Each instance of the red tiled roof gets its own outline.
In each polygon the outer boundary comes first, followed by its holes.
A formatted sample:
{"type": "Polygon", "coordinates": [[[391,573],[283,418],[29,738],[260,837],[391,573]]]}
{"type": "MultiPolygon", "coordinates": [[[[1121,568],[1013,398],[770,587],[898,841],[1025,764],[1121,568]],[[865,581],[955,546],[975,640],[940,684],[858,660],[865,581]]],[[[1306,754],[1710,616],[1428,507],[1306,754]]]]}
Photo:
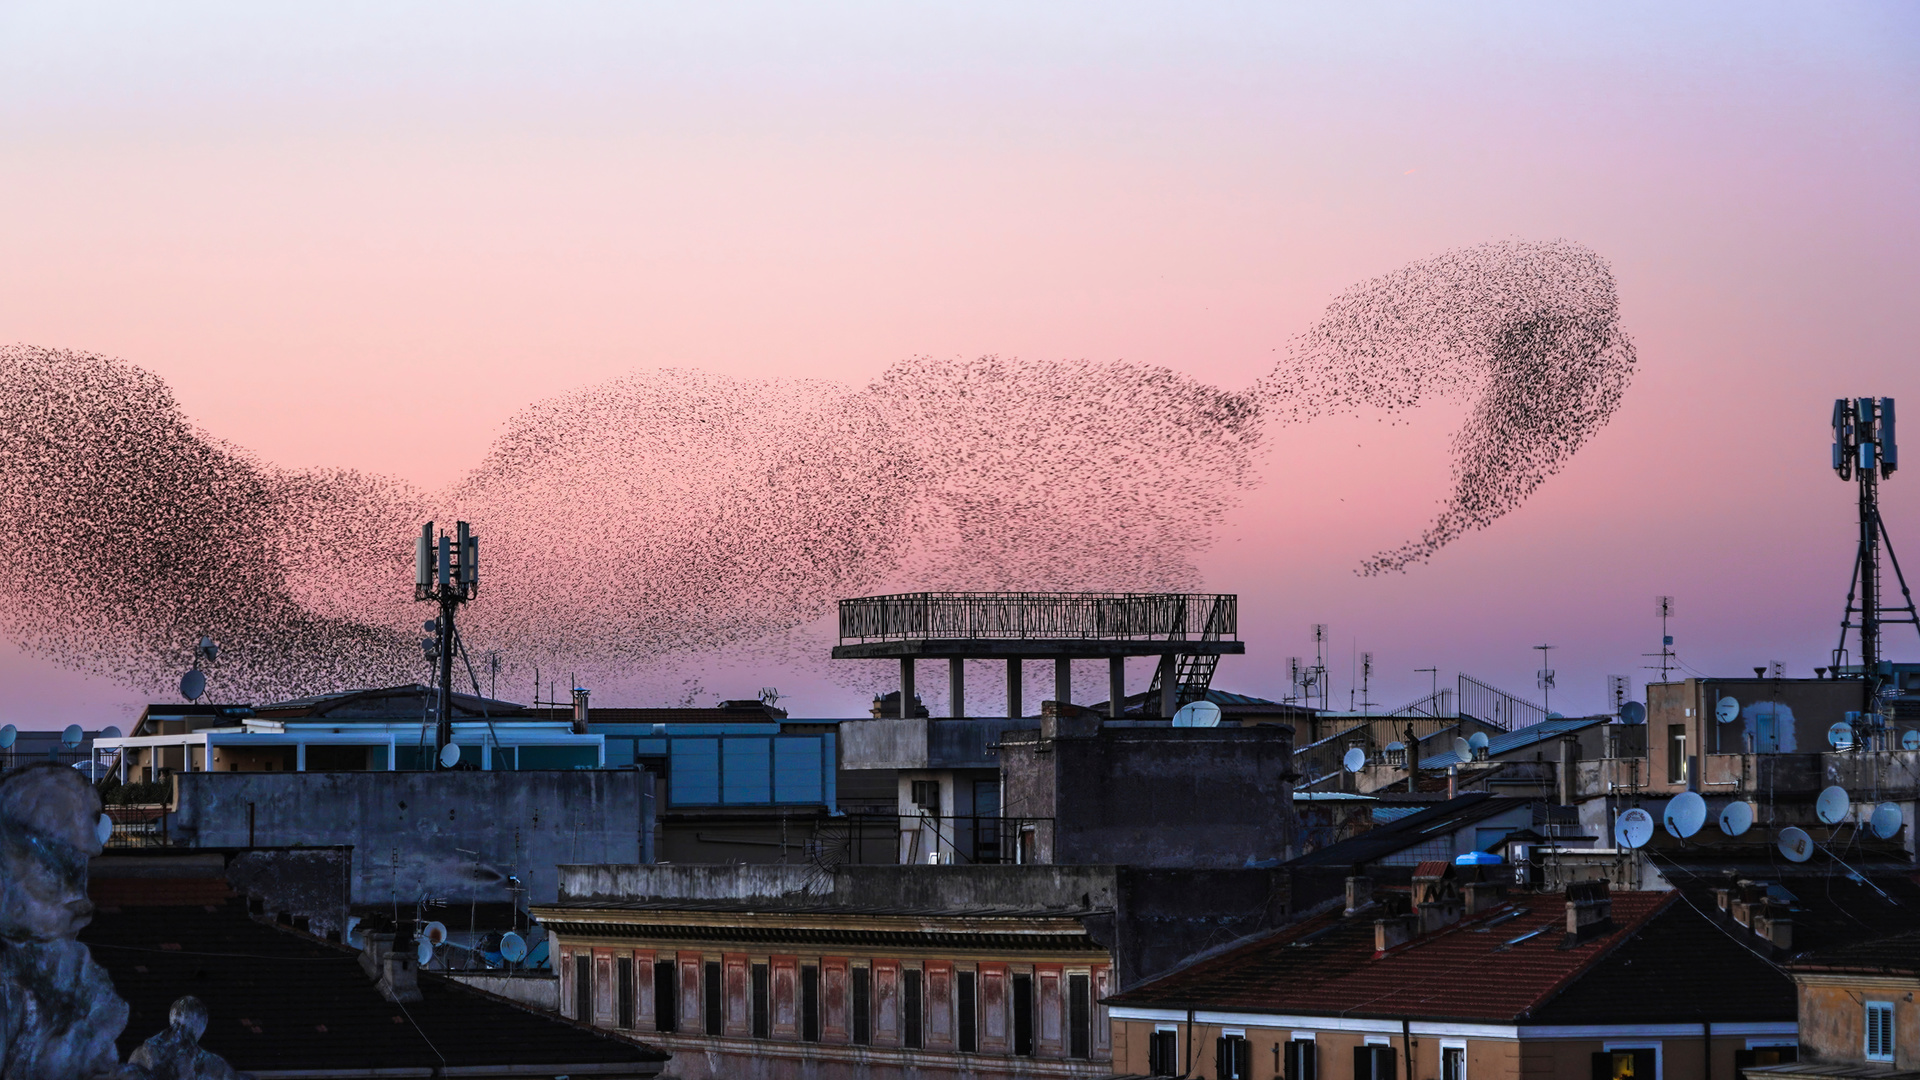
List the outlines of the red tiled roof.
{"type": "Polygon", "coordinates": [[[1566,903],[1560,894],[1516,897],[1511,903],[1376,956],[1374,919],[1364,916],[1347,920],[1338,911],[1314,918],[1279,933],[1194,964],[1108,999],[1114,1005],[1256,1011],[1267,1013],[1515,1022],[1540,1006],[1676,899],[1672,892],[1613,892],[1611,899],[1614,930],[1571,949],[1563,948],[1566,903]]]}

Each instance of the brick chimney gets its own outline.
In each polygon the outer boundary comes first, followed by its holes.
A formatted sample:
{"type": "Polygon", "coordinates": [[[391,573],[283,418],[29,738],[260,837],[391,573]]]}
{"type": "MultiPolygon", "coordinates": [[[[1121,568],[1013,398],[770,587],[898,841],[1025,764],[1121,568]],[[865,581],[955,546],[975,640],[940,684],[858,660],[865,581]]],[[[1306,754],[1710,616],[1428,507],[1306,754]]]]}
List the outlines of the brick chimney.
{"type": "Polygon", "coordinates": [[[1611,913],[1609,885],[1606,879],[1569,883],[1566,893],[1566,930],[1565,947],[1572,947],[1608,933],[1614,928],[1611,913]]]}
{"type": "Polygon", "coordinates": [[[1409,941],[1413,938],[1416,916],[1409,915],[1375,920],[1376,936],[1376,952],[1383,952],[1409,941]]]}
{"type": "Polygon", "coordinates": [[[1475,881],[1464,884],[1461,889],[1464,900],[1464,914],[1469,917],[1483,913],[1500,905],[1505,898],[1506,888],[1504,882],[1492,881],[1475,881]]]}
{"type": "Polygon", "coordinates": [[[416,1002],[422,1000],[417,981],[415,941],[410,924],[403,924],[400,933],[367,932],[363,936],[367,945],[358,958],[363,971],[372,980],[383,997],[395,1002],[416,1002]]]}
{"type": "Polygon", "coordinates": [[[1350,876],[1345,879],[1345,898],[1346,902],[1344,914],[1349,917],[1373,904],[1371,878],[1364,876],[1350,876]]]}

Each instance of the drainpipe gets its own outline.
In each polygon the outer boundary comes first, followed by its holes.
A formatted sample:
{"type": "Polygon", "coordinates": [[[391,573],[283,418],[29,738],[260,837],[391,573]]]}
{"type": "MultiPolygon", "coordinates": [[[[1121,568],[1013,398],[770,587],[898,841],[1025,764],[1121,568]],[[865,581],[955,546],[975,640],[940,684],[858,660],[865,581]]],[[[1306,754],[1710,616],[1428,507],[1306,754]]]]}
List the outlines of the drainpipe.
{"type": "Polygon", "coordinates": [[[1414,1074],[1414,1060],[1411,1048],[1410,1029],[1410,1020],[1403,1017],[1403,1053],[1405,1061],[1405,1080],[1413,1080],[1414,1074]]]}
{"type": "Polygon", "coordinates": [[[1707,1080],[1712,1080],[1712,1048],[1711,1043],[1712,1037],[1711,1020],[1703,1020],[1704,1064],[1703,1077],[1707,1080]]]}
{"type": "Polygon", "coordinates": [[[1182,1078],[1190,1076],[1192,1071],[1194,1050],[1193,1043],[1193,1027],[1195,1015],[1195,1010],[1188,1008],[1186,1022],[1186,1062],[1181,1074],[1182,1078]]]}

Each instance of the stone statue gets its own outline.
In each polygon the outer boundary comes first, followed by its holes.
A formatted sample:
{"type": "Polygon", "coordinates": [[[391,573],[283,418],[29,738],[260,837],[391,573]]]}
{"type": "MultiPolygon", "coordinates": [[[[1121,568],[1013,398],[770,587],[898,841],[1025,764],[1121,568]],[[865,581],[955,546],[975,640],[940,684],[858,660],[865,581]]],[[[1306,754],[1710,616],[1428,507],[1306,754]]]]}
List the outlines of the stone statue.
{"type": "Polygon", "coordinates": [[[170,1009],[170,1025],[166,1030],[151,1037],[130,1055],[130,1064],[144,1068],[151,1080],[240,1080],[243,1076],[222,1059],[198,1046],[198,1040],[207,1027],[208,1016],[205,1006],[198,998],[189,995],[176,1000],[170,1009]]]}
{"type": "Polygon", "coordinates": [[[74,769],[50,763],[38,763],[0,776],[0,1080],[78,1080],[137,1076],[119,1063],[115,1042],[127,1023],[130,1008],[116,994],[107,975],[75,937],[90,922],[93,909],[87,893],[89,859],[103,849],[98,830],[102,805],[92,786],[74,769]]]}

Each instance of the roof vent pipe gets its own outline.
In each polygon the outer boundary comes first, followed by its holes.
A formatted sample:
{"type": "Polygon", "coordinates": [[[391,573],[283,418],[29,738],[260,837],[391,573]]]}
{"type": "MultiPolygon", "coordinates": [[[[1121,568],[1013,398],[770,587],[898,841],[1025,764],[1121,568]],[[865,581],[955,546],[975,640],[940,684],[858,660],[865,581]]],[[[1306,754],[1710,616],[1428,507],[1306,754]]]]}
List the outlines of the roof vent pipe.
{"type": "Polygon", "coordinates": [[[590,690],[583,688],[576,687],[572,689],[573,705],[572,729],[574,733],[583,735],[588,733],[589,713],[589,702],[590,690]]]}

